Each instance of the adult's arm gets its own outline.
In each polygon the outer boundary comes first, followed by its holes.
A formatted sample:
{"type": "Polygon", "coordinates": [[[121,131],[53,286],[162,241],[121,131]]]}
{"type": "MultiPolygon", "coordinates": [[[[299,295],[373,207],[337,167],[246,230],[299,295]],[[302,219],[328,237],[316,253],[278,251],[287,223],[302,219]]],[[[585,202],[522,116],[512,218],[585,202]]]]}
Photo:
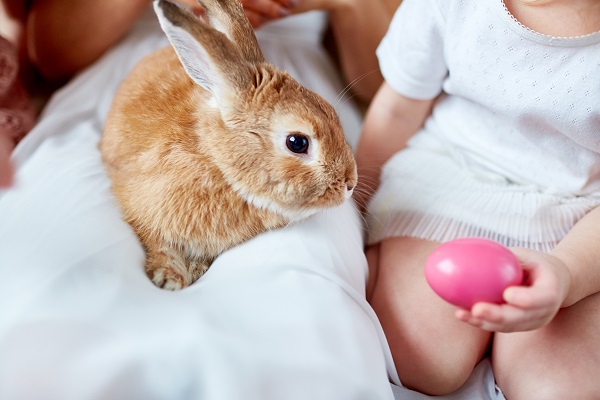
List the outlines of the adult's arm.
{"type": "Polygon", "coordinates": [[[293,11],[304,11],[314,9],[327,9],[330,13],[330,23],[342,72],[346,81],[352,85],[352,93],[367,104],[371,101],[383,81],[375,51],[386,32],[396,9],[400,4],[402,0],[301,0],[298,7],[293,11]]]}
{"type": "Polygon", "coordinates": [[[393,16],[394,12],[402,0],[351,0],[343,2],[341,6],[332,10],[330,21],[338,52],[338,56],[342,71],[347,81],[353,85],[352,91],[358,98],[367,103],[372,100],[383,80],[375,53],[377,47],[385,34],[393,16]]]}
{"type": "MultiPolygon", "coordinates": [[[[152,0],[105,0],[98,2],[86,0],[32,0],[26,14],[27,45],[30,59],[45,78],[54,81],[64,80],[95,61],[111,46],[119,41],[141,14],[150,4],[152,0]]],[[[292,0],[239,0],[245,7],[246,13],[252,24],[256,27],[271,19],[277,19],[290,13],[288,8],[292,6],[292,0]]],[[[191,7],[198,14],[202,12],[197,0],[173,0],[191,7]]],[[[18,0],[3,0],[13,4],[16,11],[18,0]]]]}
{"type": "Polygon", "coordinates": [[[27,45],[30,59],[44,77],[52,81],[58,81],[66,79],[81,69],[95,61],[111,46],[120,40],[151,2],[147,0],[106,0],[100,1],[78,0],[33,0],[29,10],[26,25],[27,45]]]}
{"type": "Polygon", "coordinates": [[[28,1],[24,0],[0,0],[4,9],[8,16],[21,22],[25,21],[26,15],[27,5],[28,1]]]}

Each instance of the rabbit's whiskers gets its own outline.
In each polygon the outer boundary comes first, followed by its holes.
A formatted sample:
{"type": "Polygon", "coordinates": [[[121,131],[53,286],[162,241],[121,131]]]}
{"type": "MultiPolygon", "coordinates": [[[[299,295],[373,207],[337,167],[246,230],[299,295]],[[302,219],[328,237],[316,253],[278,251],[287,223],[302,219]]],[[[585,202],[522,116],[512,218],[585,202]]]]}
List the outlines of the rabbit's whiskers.
{"type": "Polygon", "coordinates": [[[340,104],[339,103],[346,94],[347,93],[351,90],[354,85],[363,79],[370,75],[379,71],[379,67],[369,72],[367,72],[361,75],[353,80],[337,95],[334,101],[335,106],[336,105],[340,104]]]}

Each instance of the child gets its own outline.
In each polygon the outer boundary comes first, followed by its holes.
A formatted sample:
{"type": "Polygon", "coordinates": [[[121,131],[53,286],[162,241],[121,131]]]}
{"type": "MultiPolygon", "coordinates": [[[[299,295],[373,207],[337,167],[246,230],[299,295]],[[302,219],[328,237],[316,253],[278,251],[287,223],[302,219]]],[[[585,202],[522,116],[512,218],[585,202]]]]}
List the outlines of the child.
{"type": "Polygon", "coordinates": [[[489,349],[497,384],[508,399],[599,399],[600,339],[600,196],[600,1],[596,0],[504,0],[407,0],[402,4],[377,52],[385,81],[368,110],[358,151],[359,173],[363,182],[379,185],[367,211],[370,234],[367,252],[370,268],[368,296],[384,328],[403,385],[433,395],[448,394],[462,385],[489,349]],[[424,278],[424,263],[428,254],[442,242],[465,236],[487,237],[512,248],[527,272],[525,286],[508,288],[504,293],[505,305],[478,303],[470,310],[455,309],[435,295],[424,278]]]}

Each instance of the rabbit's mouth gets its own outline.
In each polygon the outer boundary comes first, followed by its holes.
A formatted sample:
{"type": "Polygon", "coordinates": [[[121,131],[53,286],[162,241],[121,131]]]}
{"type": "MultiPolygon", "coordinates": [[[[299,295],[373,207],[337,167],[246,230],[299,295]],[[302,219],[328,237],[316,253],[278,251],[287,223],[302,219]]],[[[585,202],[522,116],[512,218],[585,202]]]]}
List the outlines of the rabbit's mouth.
{"type": "Polygon", "coordinates": [[[310,203],[294,202],[294,204],[287,205],[267,197],[248,192],[234,185],[234,189],[243,200],[248,204],[260,210],[264,210],[281,216],[291,223],[298,222],[307,218],[322,210],[340,205],[346,201],[350,196],[353,189],[349,191],[345,190],[343,194],[341,191],[330,188],[314,198],[310,203]]]}
{"type": "Polygon", "coordinates": [[[269,211],[281,216],[290,222],[297,222],[305,219],[323,209],[319,207],[287,208],[269,198],[253,195],[243,196],[247,203],[259,209],[269,211]]]}

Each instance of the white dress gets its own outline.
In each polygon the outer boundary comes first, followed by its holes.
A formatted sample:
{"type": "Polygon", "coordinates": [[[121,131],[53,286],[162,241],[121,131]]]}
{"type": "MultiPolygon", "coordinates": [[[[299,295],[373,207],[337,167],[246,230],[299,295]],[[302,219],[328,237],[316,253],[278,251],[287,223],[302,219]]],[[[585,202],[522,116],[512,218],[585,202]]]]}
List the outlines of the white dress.
{"type": "MultiPolygon", "coordinates": [[[[111,192],[97,146],[111,100],[119,83],[142,56],[168,43],[151,12],[147,13],[121,43],[53,96],[37,125],[15,150],[13,159],[17,167],[16,188],[0,193],[0,398],[4,400],[84,400],[99,399],[156,400],[231,399],[265,400],[274,399],[394,399],[388,376],[397,381],[383,333],[375,315],[364,298],[366,269],[359,217],[350,203],[288,228],[264,234],[221,255],[202,279],[183,291],[169,292],[156,288],[143,273],[144,251],[128,225],[123,222],[111,192]]],[[[266,57],[336,104],[349,137],[355,141],[360,127],[360,114],[346,101],[335,101],[343,87],[323,49],[317,43],[326,20],[322,13],[311,13],[264,27],[259,34],[266,57]]]]}
{"type": "Polygon", "coordinates": [[[507,10],[502,0],[406,0],[398,10],[385,37],[377,51],[383,75],[392,88],[405,96],[422,99],[432,99],[442,92],[423,128],[408,142],[408,148],[394,155],[383,168],[379,189],[369,207],[371,234],[369,241],[374,243],[392,236],[409,236],[438,241],[445,241],[466,236],[478,236],[496,240],[508,246],[521,246],[549,252],[579,220],[600,202],[600,32],[577,37],[554,37],[535,32],[521,25],[507,10]]]}

